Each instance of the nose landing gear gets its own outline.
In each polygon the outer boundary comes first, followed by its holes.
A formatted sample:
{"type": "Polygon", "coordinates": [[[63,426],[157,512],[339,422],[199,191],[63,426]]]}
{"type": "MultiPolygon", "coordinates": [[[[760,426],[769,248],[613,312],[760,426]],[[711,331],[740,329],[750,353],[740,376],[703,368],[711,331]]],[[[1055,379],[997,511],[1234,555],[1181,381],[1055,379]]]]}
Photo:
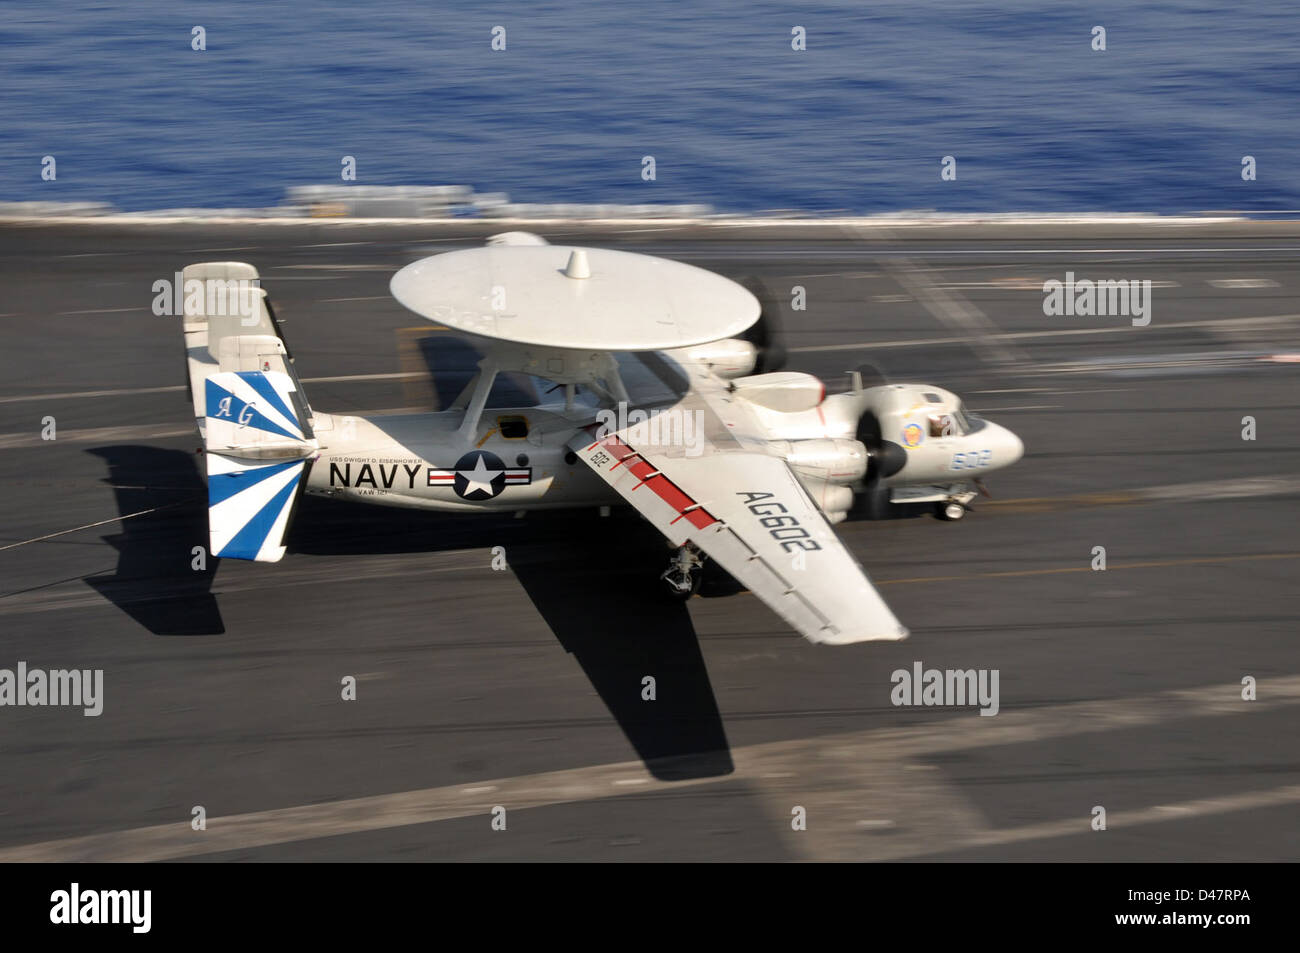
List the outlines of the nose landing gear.
{"type": "Polygon", "coordinates": [[[955,521],[961,519],[968,511],[970,503],[978,494],[991,499],[992,495],[978,477],[969,484],[961,486],[960,492],[954,492],[946,498],[937,503],[936,508],[939,518],[949,521],[955,521]]]}
{"type": "Polygon", "coordinates": [[[938,514],[942,519],[949,521],[955,521],[963,518],[966,513],[966,507],[960,503],[953,501],[950,501],[937,504],[938,514]]]}

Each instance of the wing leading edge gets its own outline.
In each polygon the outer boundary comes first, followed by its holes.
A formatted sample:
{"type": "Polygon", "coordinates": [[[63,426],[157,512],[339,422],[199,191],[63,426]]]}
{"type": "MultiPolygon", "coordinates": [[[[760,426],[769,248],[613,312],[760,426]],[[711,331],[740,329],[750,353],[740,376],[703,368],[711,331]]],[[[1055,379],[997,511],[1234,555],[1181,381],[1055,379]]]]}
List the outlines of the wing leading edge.
{"type": "Polygon", "coordinates": [[[598,438],[595,426],[577,434],[568,446],[676,546],[689,541],[713,559],[810,641],[834,644],[906,638],[907,633],[782,459],[754,451],[722,452],[696,457],[672,456],[657,449],[636,450],[618,433],[598,438]]]}

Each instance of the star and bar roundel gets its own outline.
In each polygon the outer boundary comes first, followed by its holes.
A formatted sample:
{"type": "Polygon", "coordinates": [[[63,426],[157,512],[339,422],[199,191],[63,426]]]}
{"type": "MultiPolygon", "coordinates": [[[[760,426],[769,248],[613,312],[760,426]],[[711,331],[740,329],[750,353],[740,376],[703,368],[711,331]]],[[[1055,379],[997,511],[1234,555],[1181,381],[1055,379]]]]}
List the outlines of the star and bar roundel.
{"type": "Polygon", "coordinates": [[[428,486],[452,486],[458,496],[471,501],[479,501],[494,498],[507,486],[531,484],[531,468],[518,467],[514,468],[506,467],[498,456],[488,451],[474,450],[463,455],[451,469],[428,469],[428,486]]]}

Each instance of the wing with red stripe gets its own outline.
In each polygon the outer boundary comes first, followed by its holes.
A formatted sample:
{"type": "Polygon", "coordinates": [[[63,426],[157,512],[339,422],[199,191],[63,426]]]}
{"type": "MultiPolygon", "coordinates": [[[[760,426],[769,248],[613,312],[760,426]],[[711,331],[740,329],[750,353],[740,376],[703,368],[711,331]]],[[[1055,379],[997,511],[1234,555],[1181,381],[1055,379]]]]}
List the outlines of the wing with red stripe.
{"type": "Polygon", "coordinates": [[[712,452],[695,458],[657,447],[637,449],[619,433],[598,438],[594,427],[577,435],[569,444],[574,452],[677,546],[690,540],[811,641],[833,643],[904,638],[908,635],[782,459],[757,452],[743,451],[712,452]]]}

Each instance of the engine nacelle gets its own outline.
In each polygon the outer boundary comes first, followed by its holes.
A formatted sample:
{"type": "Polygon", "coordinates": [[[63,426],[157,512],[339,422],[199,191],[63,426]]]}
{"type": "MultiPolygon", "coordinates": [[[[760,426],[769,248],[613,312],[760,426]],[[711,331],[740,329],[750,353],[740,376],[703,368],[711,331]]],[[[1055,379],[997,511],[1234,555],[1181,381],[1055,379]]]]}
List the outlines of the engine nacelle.
{"type": "Polygon", "coordinates": [[[853,485],[861,481],[867,470],[869,456],[865,446],[856,440],[840,439],[810,439],[784,442],[779,445],[782,455],[805,490],[832,524],[844,520],[855,502],[853,485]]]}
{"type": "Polygon", "coordinates": [[[855,495],[851,487],[822,484],[818,487],[810,487],[804,483],[805,488],[817,504],[828,521],[833,524],[843,521],[847,516],[854,503],[855,495]]]}
{"type": "Polygon", "coordinates": [[[546,246],[550,243],[544,238],[534,233],[522,231],[510,231],[489,236],[484,243],[489,246],[546,246]]]}
{"type": "Polygon", "coordinates": [[[783,457],[795,472],[834,486],[847,486],[858,482],[865,476],[870,457],[865,446],[856,440],[842,439],[809,439],[793,441],[783,441],[780,449],[783,457]]]}
{"type": "Polygon", "coordinates": [[[712,342],[688,349],[690,359],[708,364],[713,374],[725,379],[732,379],[749,374],[756,368],[759,354],[757,347],[750,342],[742,339],[732,338],[712,342]]]}
{"type": "Polygon", "coordinates": [[[812,375],[796,372],[776,372],[734,379],[731,390],[735,395],[767,409],[784,413],[794,413],[815,409],[825,397],[825,385],[820,379],[812,375]]]}

